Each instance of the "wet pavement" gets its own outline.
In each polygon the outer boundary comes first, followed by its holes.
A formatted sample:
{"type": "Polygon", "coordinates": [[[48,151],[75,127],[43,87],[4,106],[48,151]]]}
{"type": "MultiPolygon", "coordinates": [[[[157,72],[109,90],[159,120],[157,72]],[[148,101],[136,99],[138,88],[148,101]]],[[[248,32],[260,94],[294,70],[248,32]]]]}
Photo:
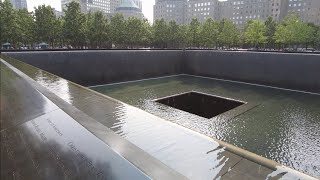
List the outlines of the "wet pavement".
{"type": "MultiPolygon", "coordinates": [[[[7,59],[5,60],[26,74],[38,83],[68,103],[85,113],[105,126],[110,128],[115,132],[171,168],[191,179],[207,179],[220,178],[225,179],[246,177],[246,179],[264,179],[272,177],[276,179],[287,176],[292,174],[280,170],[276,171],[260,165],[228,151],[220,147],[218,143],[212,139],[205,136],[203,132],[197,133],[195,128],[190,128],[195,132],[181,126],[168,122],[166,118],[160,118],[140,109],[148,110],[144,108],[139,109],[116,100],[102,95],[88,89],[85,89],[80,86],[36,68],[30,66],[19,61],[7,59]]],[[[118,94],[123,98],[117,98],[129,103],[133,102],[124,100],[127,96],[133,98],[128,94],[118,94]]],[[[252,101],[250,108],[246,107],[242,111],[247,111],[257,106],[257,103],[252,101]]],[[[240,116],[239,112],[233,112],[228,117],[236,117],[240,116]]],[[[160,91],[166,92],[164,88],[160,91]]],[[[147,89],[149,87],[140,86],[147,89]]],[[[254,93],[251,97],[255,97],[254,93]]],[[[231,88],[236,91],[239,90],[231,88]]]]}

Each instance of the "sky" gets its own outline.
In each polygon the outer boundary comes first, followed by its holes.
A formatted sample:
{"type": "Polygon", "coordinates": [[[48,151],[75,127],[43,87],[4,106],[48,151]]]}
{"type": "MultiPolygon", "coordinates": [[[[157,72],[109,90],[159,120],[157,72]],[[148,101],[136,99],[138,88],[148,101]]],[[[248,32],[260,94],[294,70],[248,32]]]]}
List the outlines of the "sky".
{"type": "MultiPolygon", "coordinates": [[[[44,5],[49,5],[59,11],[61,11],[61,0],[27,0],[28,8],[29,11],[33,11],[34,9],[34,7],[36,7],[39,5],[46,4],[44,5]]],[[[142,0],[143,4],[143,8],[142,10],[145,17],[151,22],[153,22],[153,6],[155,2],[155,0],[142,0]]]]}

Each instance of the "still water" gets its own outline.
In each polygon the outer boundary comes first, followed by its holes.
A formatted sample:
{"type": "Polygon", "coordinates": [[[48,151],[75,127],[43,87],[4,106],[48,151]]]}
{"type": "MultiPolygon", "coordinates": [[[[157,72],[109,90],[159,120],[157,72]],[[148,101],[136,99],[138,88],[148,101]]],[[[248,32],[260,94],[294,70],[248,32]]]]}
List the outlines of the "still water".
{"type": "Polygon", "coordinates": [[[247,85],[197,77],[185,76],[178,76],[137,82],[133,82],[93,87],[92,89],[122,101],[151,113],[162,118],[193,130],[210,137],[216,138],[276,161],[285,165],[314,176],[320,177],[320,96],[287,91],[247,85]],[[220,116],[209,119],[163,105],[154,101],[154,99],[190,91],[196,91],[241,100],[255,105],[252,109],[240,110],[234,117],[227,116],[220,116]]]}

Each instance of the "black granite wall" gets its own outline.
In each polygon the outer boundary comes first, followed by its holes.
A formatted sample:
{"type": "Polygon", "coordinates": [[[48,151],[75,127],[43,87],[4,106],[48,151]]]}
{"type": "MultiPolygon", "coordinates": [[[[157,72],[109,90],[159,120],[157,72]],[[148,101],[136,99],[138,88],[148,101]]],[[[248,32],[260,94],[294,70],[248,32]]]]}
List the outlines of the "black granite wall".
{"type": "Polygon", "coordinates": [[[277,53],[247,52],[217,51],[186,51],[185,58],[186,63],[185,72],[188,74],[219,78],[224,79],[233,80],[279,87],[293,89],[301,90],[320,93],[320,55],[310,54],[299,54],[277,53]]]}
{"type": "Polygon", "coordinates": [[[3,53],[6,55],[23,61],[27,63],[77,83],[85,86],[89,86],[117,82],[134,80],[148,78],[170,75],[181,74],[182,72],[181,67],[182,51],[139,51],[117,50],[116,51],[108,50],[100,51],[102,50],[93,51],[70,51],[52,52],[48,51],[38,52],[17,52],[3,53]]]}
{"type": "Polygon", "coordinates": [[[181,73],[233,80],[246,82],[280,87],[320,93],[320,55],[308,54],[267,53],[255,52],[236,52],[220,51],[200,50],[202,51],[192,50],[185,51],[179,50],[157,50],[153,51],[145,50],[106,50],[98,51],[74,51],[52,52],[9,52],[4,54],[20,60],[85,86],[141,79],[168,75],[181,74],[181,73]]]}

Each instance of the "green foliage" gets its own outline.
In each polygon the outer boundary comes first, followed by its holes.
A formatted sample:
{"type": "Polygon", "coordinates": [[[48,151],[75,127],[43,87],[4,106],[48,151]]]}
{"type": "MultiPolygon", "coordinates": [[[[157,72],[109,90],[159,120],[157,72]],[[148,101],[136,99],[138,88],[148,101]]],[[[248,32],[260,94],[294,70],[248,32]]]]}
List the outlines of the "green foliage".
{"type": "Polygon", "coordinates": [[[89,46],[93,48],[106,47],[111,46],[109,45],[110,41],[110,27],[106,18],[103,14],[103,13],[98,11],[92,14],[90,13],[87,14],[87,19],[86,17],[87,23],[87,37],[89,42],[89,46]]]}
{"type": "Polygon", "coordinates": [[[168,30],[167,34],[168,42],[168,46],[169,48],[173,48],[180,47],[184,45],[184,43],[183,39],[185,38],[184,33],[181,26],[180,26],[174,21],[170,21],[168,25],[168,30]]]}
{"type": "Polygon", "coordinates": [[[4,43],[8,42],[13,44],[15,46],[18,40],[18,29],[17,16],[16,12],[13,8],[12,4],[8,1],[10,0],[5,0],[4,2],[0,2],[0,21],[1,27],[0,25],[1,38],[1,42],[4,43]]]}
{"type": "Polygon", "coordinates": [[[311,43],[314,35],[314,28],[310,26],[306,23],[302,22],[298,16],[294,14],[293,14],[286,16],[283,22],[276,27],[276,31],[274,37],[275,41],[282,44],[287,45],[291,45],[295,46],[301,44],[306,44],[311,43]]]}
{"type": "Polygon", "coordinates": [[[128,44],[131,48],[140,46],[141,45],[142,45],[144,38],[146,35],[147,30],[144,28],[148,27],[143,24],[146,23],[142,20],[135,17],[129,17],[127,21],[126,22],[126,44],[128,44]]]}
{"type": "Polygon", "coordinates": [[[267,38],[267,43],[269,47],[272,46],[274,46],[275,42],[274,37],[276,31],[277,23],[272,17],[268,17],[268,18],[265,22],[266,30],[265,35],[267,38]]]}
{"type": "Polygon", "coordinates": [[[316,47],[320,48],[320,29],[318,26],[316,33],[315,34],[314,43],[316,47]]]}
{"type": "Polygon", "coordinates": [[[25,9],[20,9],[16,12],[17,14],[17,32],[18,42],[25,46],[30,45],[34,42],[35,34],[34,30],[35,28],[35,22],[32,13],[30,13],[25,9]]]}
{"type": "Polygon", "coordinates": [[[35,8],[35,27],[36,39],[38,43],[45,42],[50,44],[53,45],[54,41],[56,38],[55,28],[56,22],[56,18],[53,10],[54,9],[49,6],[42,5],[35,8]]]}
{"type": "Polygon", "coordinates": [[[267,39],[267,38],[265,35],[266,31],[266,27],[264,23],[263,22],[258,20],[253,20],[248,26],[245,33],[245,38],[247,43],[251,43],[254,47],[258,47],[261,44],[265,44],[267,39]]]}
{"type": "Polygon", "coordinates": [[[111,18],[111,22],[110,26],[111,30],[111,37],[112,43],[116,45],[118,47],[120,47],[124,45],[126,38],[126,22],[122,14],[117,14],[111,18]]]}
{"type": "Polygon", "coordinates": [[[216,47],[218,42],[219,32],[219,23],[214,22],[211,18],[210,18],[205,21],[206,22],[202,25],[201,32],[201,45],[208,48],[216,47]]]}
{"type": "Polygon", "coordinates": [[[160,19],[162,20],[156,20],[153,26],[153,41],[155,46],[158,47],[165,48],[167,47],[168,37],[168,26],[164,20],[165,19],[160,19]]]}
{"type": "Polygon", "coordinates": [[[188,28],[187,32],[188,44],[192,47],[199,47],[201,42],[201,36],[200,32],[201,30],[200,21],[199,23],[198,19],[192,19],[192,20],[188,28]]]}
{"type": "Polygon", "coordinates": [[[69,43],[70,44],[75,47],[80,47],[84,45],[86,40],[84,37],[85,37],[86,28],[85,24],[86,20],[85,16],[82,12],[81,14],[80,4],[74,1],[70,2],[72,3],[67,4],[67,7],[65,11],[64,9],[65,17],[64,15],[63,31],[64,37],[69,43]]]}
{"type": "Polygon", "coordinates": [[[219,27],[220,30],[219,39],[220,44],[223,46],[231,47],[236,45],[238,44],[240,39],[239,32],[235,26],[232,21],[228,20],[224,20],[220,22],[219,27]]]}
{"type": "Polygon", "coordinates": [[[144,46],[150,46],[152,44],[153,40],[152,27],[150,23],[145,19],[144,21],[143,19],[143,23],[144,35],[145,36],[141,37],[141,41],[144,46]]]}

